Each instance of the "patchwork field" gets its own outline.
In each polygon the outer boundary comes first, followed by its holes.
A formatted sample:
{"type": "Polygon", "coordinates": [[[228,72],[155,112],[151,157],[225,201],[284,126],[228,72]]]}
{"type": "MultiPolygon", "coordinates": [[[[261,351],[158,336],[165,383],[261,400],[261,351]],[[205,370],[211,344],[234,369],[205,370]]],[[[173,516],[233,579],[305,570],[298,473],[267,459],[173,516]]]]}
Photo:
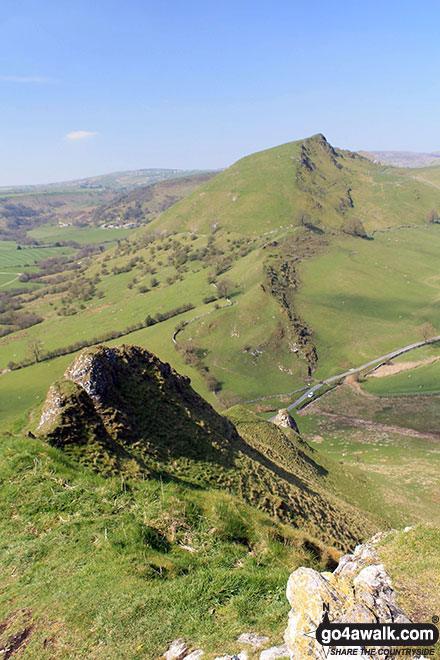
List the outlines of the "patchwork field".
{"type": "Polygon", "coordinates": [[[39,247],[21,246],[18,250],[18,244],[12,241],[0,241],[0,269],[9,268],[14,268],[32,266],[38,261],[50,257],[73,254],[74,251],[69,247],[39,247]]]}

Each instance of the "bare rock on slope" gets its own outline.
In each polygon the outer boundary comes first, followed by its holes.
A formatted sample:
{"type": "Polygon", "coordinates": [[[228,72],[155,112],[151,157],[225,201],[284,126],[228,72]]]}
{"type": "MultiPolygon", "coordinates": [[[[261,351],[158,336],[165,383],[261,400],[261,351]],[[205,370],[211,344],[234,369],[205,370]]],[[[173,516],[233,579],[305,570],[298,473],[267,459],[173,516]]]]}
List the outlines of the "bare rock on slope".
{"type": "MultiPolygon", "coordinates": [[[[384,535],[378,534],[365,544],[357,546],[353,554],[343,556],[334,572],[319,573],[309,568],[300,567],[290,575],[287,587],[287,597],[291,606],[285,637],[291,660],[302,660],[307,657],[313,660],[325,660],[326,656],[325,650],[313,637],[307,636],[316,630],[321,622],[326,608],[331,622],[342,623],[409,622],[408,616],[398,607],[391,580],[384,567],[379,561],[375,545],[384,535]]],[[[357,657],[369,657],[359,648],[357,657]]]]}
{"type": "Polygon", "coordinates": [[[290,414],[287,409],[280,409],[278,413],[274,419],[273,418],[273,423],[280,427],[284,428],[288,428],[294,430],[297,434],[299,431],[297,425],[294,419],[290,414]]]}

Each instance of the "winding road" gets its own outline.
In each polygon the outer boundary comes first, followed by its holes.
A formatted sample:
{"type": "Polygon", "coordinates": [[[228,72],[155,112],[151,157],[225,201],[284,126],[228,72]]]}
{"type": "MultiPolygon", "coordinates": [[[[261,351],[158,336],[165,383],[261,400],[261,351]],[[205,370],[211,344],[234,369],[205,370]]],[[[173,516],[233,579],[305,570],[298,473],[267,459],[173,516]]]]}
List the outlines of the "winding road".
{"type": "MultiPolygon", "coordinates": [[[[312,386],[300,397],[287,407],[287,410],[291,410],[307,400],[313,400],[313,395],[321,388],[325,385],[328,385],[345,377],[363,370],[369,367],[378,366],[382,363],[386,362],[391,359],[410,351],[430,344],[440,342],[440,336],[436,336],[436,337],[411,344],[370,361],[358,367],[349,369],[349,370],[321,381],[312,386]]],[[[275,415],[268,420],[273,421],[277,415],[275,415]]]]}

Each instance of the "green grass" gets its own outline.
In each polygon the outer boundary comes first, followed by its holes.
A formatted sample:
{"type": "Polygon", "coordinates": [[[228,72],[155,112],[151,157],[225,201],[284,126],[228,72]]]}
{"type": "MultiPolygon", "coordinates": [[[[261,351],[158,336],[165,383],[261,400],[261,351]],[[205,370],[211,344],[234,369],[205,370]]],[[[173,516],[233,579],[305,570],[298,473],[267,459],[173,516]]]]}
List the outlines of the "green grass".
{"type": "Polygon", "coordinates": [[[75,241],[81,244],[94,243],[101,243],[126,238],[132,234],[136,230],[132,229],[102,229],[91,226],[82,228],[72,226],[62,227],[48,224],[42,225],[32,231],[28,232],[30,236],[41,242],[54,243],[58,241],[75,241]]]}
{"type": "MultiPolygon", "coordinates": [[[[196,341],[204,351],[204,362],[222,386],[216,405],[225,407],[264,395],[291,391],[303,385],[307,377],[307,361],[293,351],[288,320],[275,298],[261,288],[266,276],[264,265],[278,260],[296,263],[300,288],[292,300],[298,314],[312,331],[318,354],[317,378],[331,375],[422,337],[422,324],[440,327],[440,316],[434,303],[438,292],[436,265],[440,228],[435,226],[377,234],[371,242],[334,233],[328,226],[339,227],[345,216],[356,213],[370,230],[391,225],[424,223],[424,209],[434,206],[433,196],[440,197],[435,188],[415,179],[337,150],[333,157],[327,144],[318,136],[304,142],[291,143],[245,158],[212,179],[149,224],[147,233],[158,232],[153,245],[144,246],[138,233],[136,247],[129,256],[110,249],[109,274],[101,274],[103,258],[94,259],[86,277],[101,276],[97,287],[103,297],[72,304],[77,313],[68,317],[60,316],[61,296],[47,296],[31,304],[29,309],[45,317],[45,322],[0,342],[0,365],[23,359],[29,341],[42,336],[47,351],[58,347],[114,329],[121,330],[144,319],[146,315],[165,311],[184,302],[192,302],[203,313],[202,297],[214,293],[206,278],[219,256],[207,263],[187,262],[180,274],[182,280],[168,286],[165,280],[176,275],[176,268],[168,264],[163,230],[195,232],[193,242],[187,233],[169,238],[176,244],[203,251],[212,232],[218,255],[231,260],[231,266],[216,279],[227,278],[233,283],[235,305],[187,326],[178,341],[196,341]],[[139,285],[149,286],[152,278],[138,264],[127,273],[112,275],[111,269],[129,262],[133,255],[142,256],[146,264],[153,266],[161,285],[145,295],[139,294],[139,285]],[[308,210],[326,231],[323,236],[298,230],[296,214],[299,208],[308,210]],[[297,164],[305,153],[325,179],[320,189],[315,175],[305,173],[297,164]],[[339,210],[350,186],[355,210],[339,210]],[[320,193],[322,210],[312,214],[312,200],[320,193]],[[233,246],[236,239],[242,241],[240,250],[233,246]],[[298,171],[302,182],[294,183],[298,171]],[[342,168],[335,167],[334,157],[342,168]]],[[[142,345],[147,347],[151,335],[155,350],[182,370],[182,361],[171,344],[167,325],[162,339],[156,340],[157,330],[142,335],[142,345]]],[[[199,380],[201,394],[209,397],[206,386],[199,380]]],[[[53,231],[45,225],[36,232],[53,231]]],[[[104,232],[99,228],[84,232],[104,232]]],[[[59,232],[74,228],[55,228],[59,232]]]]}
{"type": "MultiPolygon", "coordinates": [[[[431,623],[433,616],[438,618],[440,609],[440,593],[438,587],[440,580],[440,559],[438,551],[440,544],[440,528],[424,525],[418,525],[407,532],[395,532],[385,538],[379,546],[379,554],[380,558],[391,577],[397,593],[397,601],[399,605],[409,616],[414,622],[425,623],[431,623]]],[[[440,658],[440,644],[436,643],[433,658],[440,658]]]]}
{"type": "Polygon", "coordinates": [[[439,291],[440,284],[437,280],[437,251],[440,244],[440,227],[433,226],[425,229],[398,230],[376,235],[374,242],[353,239],[338,243],[327,253],[303,264],[300,270],[302,285],[296,297],[299,312],[314,329],[319,357],[319,368],[315,375],[319,378],[335,374],[346,368],[359,366],[369,360],[410,343],[423,340],[423,324],[429,322],[437,335],[440,327],[440,312],[435,304],[439,291]]]}
{"type": "MultiPolygon", "coordinates": [[[[268,634],[272,643],[281,643],[288,607],[284,592],[289,572],[301,564],[319,566],[307,549],[306,537],[220,491],[192,489],[179,484],[142,481],[125,484],[119,479],[105,479],[79,468],[58,451],[47,447],[35,440],[5,437],[0,444],[2,496],[0,506],[0,542],[2,595],[0,599],[0,622],[19,609],[29,609],[34,628],[28,645],[21,655],[25,659],[51,660],[75,657],[87,659],[139,658],[150,660],[157,659],[177,636],[184,636],[195,646],[208,652],[207,658],[239,651],[234,641],[241,632],[255,630],[268,634]],[[237,540],[247,537],[249,545],[237,540]],[[191,554],[184,545],[195,548],[191,554]]],[[[26,627],[17,614],[10,621],[4,637],[26,627]]]]}
{"type": "Polygon", "coordinates": [[[303,410],[297,419],[300,431],[309,442],[323,453],[351,468],[356,468],[373,480],[377,494],[377,514],[386,518],[391,525],[401,527],[421,521],[440,523],[440,439],[435,433],[440,422],[439,397],[374,397],[360,394],[347,385],[335,389],[303,410]]]}
{"type": "Polygon", "coordinates": [[[440,364],[437,362],[432,364],[424,366],[420,366],[414,369],[386,377],[378,378],[369,378],[362,385],[363,389],[368,392],[381,396],[402,396],[414,395],[419,396],[423,394],[440,394],[440,364]]]}
{"type": "Polygon", "coordinates": [[[34,265],[37,261],[55,256],[73,254],[72,248],[66,247],[33,247],[23,246],[21,250],[17,249],[17,243],[10,241],[0,241],[0,269],[21,267],[34,265]]]}

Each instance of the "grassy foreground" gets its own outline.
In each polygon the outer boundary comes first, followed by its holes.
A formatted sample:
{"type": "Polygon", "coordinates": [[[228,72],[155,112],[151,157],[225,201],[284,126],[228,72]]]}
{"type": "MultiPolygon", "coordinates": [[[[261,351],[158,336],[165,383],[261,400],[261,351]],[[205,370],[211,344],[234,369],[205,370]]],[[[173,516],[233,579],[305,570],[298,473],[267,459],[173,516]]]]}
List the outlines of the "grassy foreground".
{"type": "Polygon", "coordinates": [[[254,629],[269,635],[273,643],[280,642],[289,608],[284,594],[288,572],[303,564],[323,568],[329,556],[321,545],[298,531],[277,522],[222,491],[190,488],[181,483],[150,481],[126,483],[119,478],[105,479],[79,467],[59,451],[30,438],[7,436],[0,443],[0,472],[2,495],[0,506],[0,569],[3,594],[0,601],[0,622],[6,623],[0,641],[30,626],[28,641],[20,657],[38,660],[124,658],[150,660],[160,657],[174,637],[183,636],[214,656],[238,648],[232,643],[241,632],[254,629]],[[321,546],[322,560],[316,554],[321,546]]]}

